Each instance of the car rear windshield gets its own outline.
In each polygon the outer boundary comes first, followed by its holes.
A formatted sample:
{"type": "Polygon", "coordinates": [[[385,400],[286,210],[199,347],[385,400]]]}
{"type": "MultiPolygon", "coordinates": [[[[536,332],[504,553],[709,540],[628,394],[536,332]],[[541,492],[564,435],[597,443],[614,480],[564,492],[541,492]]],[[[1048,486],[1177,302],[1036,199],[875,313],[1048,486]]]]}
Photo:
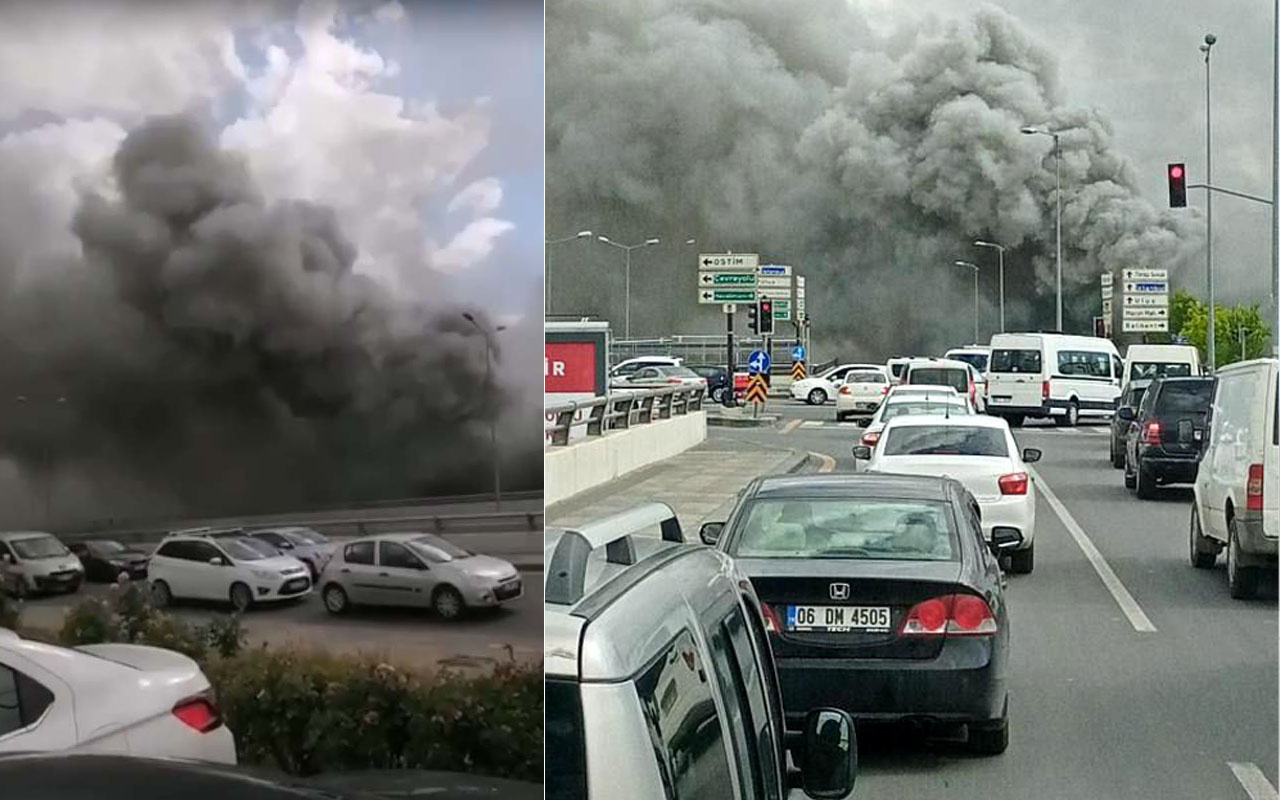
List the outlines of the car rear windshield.
{"type": "Polygon", "coordinates": [[[1031,349],[997,349],[992,352],[989,371],[995,373],[1040,373],[1042,369],[1042,360],[1040,351],[1031,349]]]}
{"type": "Polygon", "coordinates": [[[908,384],[915,385],[942,385],[949,386],[960,392],[967,392],[969,388],[969,381],[970,375],[966,369],[939,367],[919,367],[911,370],[908,379],[908,384]]]}
{"type": "Polygon", "coordinates": [[[938,401],[913,400],[909,402],[898,402],[887,405],[881,419],[886,421],[899,416],[936,414],[940,415],[955,414],[967,414],[968,410],[965,404],[958,401],[949,403],[938,401]]]}
{"type": "Polygon", "coordinates": [[[992,457],[1009,457],[1005,432],[999,428],[972,426],[914,426],[894,427],[889,433],[882,452],[886,456],[932,455],[950,455],[992,457]]]}
{"type": "Polygon", "coordinates": [[[546,800],[584,800],[587,796],[586,771],[586,751],[581,694],[579,686],[575,681],[547,677],[545,681],[545,780],[546,800]]]}
{"type": "Polygon", "coordinates": [[[91,553],[101,556],[107,556],[124,552],[128,549],[118,542],[112,541],[92,541],[87,543],[88,548],[91,553]]]}
{"type": "Polygon", "coordinates": [[[968,363],[981,372],[986,371],[988,360],[988,356],[984,353],[960,353],[947,356],[949,359],[968,363]]]}
{"type": "Polygon", "coordinates": [[[861,498],[828,498],[814,499],[781,498],[757,501],[749,509],[739,534],[730,547],[732,555],[741,558],[839,558],[872,560],[953,561],[959,558],[959,547],[946,504],[940,501],[861,498]]]}
{"type": "Polygon", "coordinates": [[[52,536],[42,535],[10,541],[10,545],[20,558],[26,560],[34,560],[58,557],[68,554],[69,550],[59,541],[52,536]]]}
{"type": "Polygon", "coordinates": [[[1159,377],[1192,377],[1191,365],[1187,363],[1141,362],[1134,362],[1130,370],[1130,380],[1147,379],[1153,379],[1159,377]]]}
{"type": "Polygon", "coordinates": [[[1213,393],[1213,382],[1208,380],[1202,381],[1179,381],[1167,383],[1163,385],[1156,400],[1155,414],[1193,414],[1202,415],[1206,413],[1211,402],[1213,393]]]}
{"type": "Polygon", "coordinates": [[[885,374],[877,371],[861,371],[857,372],[849,372],[846,378],[846,384],[861,383],[886,384],[888,381],[885,374]]]}

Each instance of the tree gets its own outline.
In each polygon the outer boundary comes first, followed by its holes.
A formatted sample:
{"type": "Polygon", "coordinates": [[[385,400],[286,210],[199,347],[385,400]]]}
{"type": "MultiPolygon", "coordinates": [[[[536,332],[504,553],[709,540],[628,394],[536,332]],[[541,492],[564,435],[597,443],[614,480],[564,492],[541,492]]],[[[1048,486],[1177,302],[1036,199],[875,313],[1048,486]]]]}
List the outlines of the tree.
{"type": "MultiPolygon", "coordinates": [[[[1218,306],[1216,317],[1215,365],[1219,367],[1239,361],[1263,357],[1266,353],[1272,331],[1263,319],[1258,305],[1228,307],[1218,306]]],[[[1175,297],[1174,306],[1171,310],[1170,329],[1176,330],[1200,351],[1201,359],[1207,361],[1208,306],[1180,290],[1175,297]],[[1175,318],[1179,315],[1178,323],[1175,327],[1175,318]]]]}

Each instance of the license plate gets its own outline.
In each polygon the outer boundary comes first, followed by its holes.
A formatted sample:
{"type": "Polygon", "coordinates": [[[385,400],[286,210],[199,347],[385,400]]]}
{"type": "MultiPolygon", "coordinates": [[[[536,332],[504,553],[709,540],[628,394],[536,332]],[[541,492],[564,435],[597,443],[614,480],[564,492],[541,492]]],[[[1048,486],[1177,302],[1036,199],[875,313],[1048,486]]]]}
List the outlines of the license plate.
{"type": "Polygon", "coordinates": [[[499,599],[508,599],[513,598],[519,595],[522,587],[520,581],[514,583],[501,586],[495,590],[495,596],[499,599]]]}
{"type": "Polygon", "coordinates": [[[1012,396],[993,396],[992,401],[996,404],[1009,404],[1012,400],[1012,396]]]}
{"type": "Polygon", "coordinates": [[[891,625],[891,613],[889,607],[837,606],[788,606],[786,629],[793,631],[839,632],[888,630],[891,625]]]}

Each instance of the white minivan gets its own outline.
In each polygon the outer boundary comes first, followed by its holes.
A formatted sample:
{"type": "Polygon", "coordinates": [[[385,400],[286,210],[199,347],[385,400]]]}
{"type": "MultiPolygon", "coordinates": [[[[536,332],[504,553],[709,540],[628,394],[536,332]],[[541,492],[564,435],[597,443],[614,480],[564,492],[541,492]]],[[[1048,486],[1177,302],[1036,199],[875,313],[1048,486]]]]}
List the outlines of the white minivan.
{"type": "Polygon", "coordinates": [[[1124,371],[1122,377],[1122,386],[1127,386],[1131,380],[1150,380],[1160,377],[1192,377],[1201,375],[1201,369],[1198,348],[1188,345],[1171,345],[1133,344],[1127,349],[1124,361],[1124,371]]]}
{"type": "Polygon", "coordinates": [[[1228,585],[1232,598],[1250,598],[1256,593],[1261,573],[1277,566],[1277,540],[1280,535],[1280,392],[1280,361],[1273,358],[1237,363],[1216,370],[1217,384],[1209,416],[1206,443],[1197,476],[1190,525],[1190,558],[1196,568],[1212,568],[1220,551],[1226,549],[1228,585]]]}
{"type": "Polygon", "coordinates": [[[1074,426],[1081,417],[1109,417],[1115,409],[1115,402],[1120,393],[1124,365],[1113,343],[1105,338],[1041,333],[996,334],[991,341],[992,351],[987,373],[987,413],[1005,418],[1011,426],[1019,426],[1027,418],[1051,418],[1059,425],[1074,426]]]}

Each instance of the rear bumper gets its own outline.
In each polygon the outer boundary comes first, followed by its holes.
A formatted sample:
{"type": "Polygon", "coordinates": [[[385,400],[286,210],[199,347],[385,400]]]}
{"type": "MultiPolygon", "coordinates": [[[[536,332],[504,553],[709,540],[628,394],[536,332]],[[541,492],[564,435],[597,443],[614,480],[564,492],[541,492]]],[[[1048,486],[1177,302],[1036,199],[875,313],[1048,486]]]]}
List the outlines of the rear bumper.
{"type": "Polygon", "coordinates": [[[1022,534],[1023,544],[1016,549],[1025,549],[1033,545],[1035,530],[1035,496],[1030,493],[1026,495],[1003,497],[997,500],[984,501],[980,499],[979,503],[982,513],[982,527],[984,538],[990,541],[994,527],[1007,527],[1016,529],[1022,534]]]}
{"type": "Polygon", "coordinates": [[[1265,535],[1262,515],[1254,513],[1241,516],[1238,522],[1238,530],[1240,549],[1247,558],[1248,566],[1276,566],[1278,562],[1277,539],[1265,535]]]}
{"type": "Polygon", "coordinates": [[[837,395],[835,405],[836,409],[839,413],[874,415],[881,403],[881,399],[856,398],[849,398],[837,395]]]}
{"type": "Polygon", "coordinates": [[[845,710],[857,719],[868,721],[896,721],[915,717],[953,723],[990,721],[1001,717],[1007,692],[1004,666],[1003,641],[990,637],[948,638],[937,658],[917,660],[888,660],[845,658],[778,658],[778,669],[789,730],[802,728],[807,709],[831,705],[845,710]]]}
{"type": "Polygon", "coordinates": [[[988,398],[986,402],[986,414],[1003,417],[1014,416],[1041,418],[1050,416],[1050,409],[1048,405],[1028,406],[1016,406],[995,402],[993,398],[988,398]]]}
{"type": "Polygon", "coordinates": [[[1196,457],[1162,455],[1148,452],[1141,455],[1141,465],[1149,475],[1166,483],[1194,483],[1198,473],[1199,461],[1196,457]]]}

